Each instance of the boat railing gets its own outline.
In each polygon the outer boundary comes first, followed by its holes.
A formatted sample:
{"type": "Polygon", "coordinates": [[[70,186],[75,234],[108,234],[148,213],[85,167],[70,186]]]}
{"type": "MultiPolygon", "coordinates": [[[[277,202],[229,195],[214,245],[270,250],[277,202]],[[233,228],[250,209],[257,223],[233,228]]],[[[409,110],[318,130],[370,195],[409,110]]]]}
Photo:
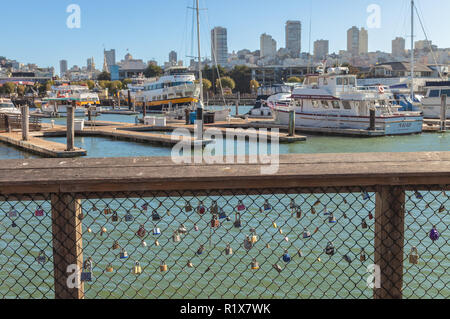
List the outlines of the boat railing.
{"type": "Polygon", "coordinates": [[[422,153],[401,153],[302,155],[280,155],[276,175],[263,175],[261,170],[267,164],[228,164],[220,162],[213,164],[174,164],[171,158],[144,158],[5,160],[0,167],[0,258],[5,262],[1,269],[9,275],[0,277],[0,298],[11,298],[275,298],[447,298],[450,272],[448,249],[450,190],[450,152],[426,152],[422,153]]]}

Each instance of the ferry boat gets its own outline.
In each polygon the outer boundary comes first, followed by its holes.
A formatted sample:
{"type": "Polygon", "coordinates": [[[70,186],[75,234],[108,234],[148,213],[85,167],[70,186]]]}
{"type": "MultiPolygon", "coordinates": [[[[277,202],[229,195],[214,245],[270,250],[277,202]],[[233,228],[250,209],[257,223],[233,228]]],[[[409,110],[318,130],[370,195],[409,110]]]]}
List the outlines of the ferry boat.
{"type": "Polygon", "coordinates": [[[287,106],[272,103],[268,105],[273,109],[276,122],[287,126],[289,122],[289,113],[292,107],[295,111],[295,119],[296,127],[346,129],[353,129],[368,130],[370,126],[370,109],[375,110],[375,129],[383,131],[384,135],[395,135],[422,133],[423,117],[421,112],[406,111],[399,111],[400,106],[392,103],[393,95],[384,86],[379,86],[376,90],[366,87],[358,87],[355,75],[348,74],[348,68],[330,68],[326,74],[309,76],[305,79],[304,85],[293,90],[291,104],[287,106]]]}
{"type": "Polygon", "coordinates": [[[10,99],[4,98],[0,98],[0,113],[5,114],[21,114],[20,110],[17,108],[15,106],[10,99]]]}
{"type": "Polygon", "coordinates": [[[52,116],[58,116],[63,117],[67,116],[67,106],[72,105],[72,101],[76,101],[75,116],[80,117],[84,117],[89,107],[92,111],[94,116],[101,112],[100,101],[97,93],[90,92],[87,86],[67,85],[52,87],[52,90],[48,98],[42,100],[41,112],[52,116]]]}
{"type": "Polygon", "coordinates": [[[187,67],[177,66],[167,68],[165,74],[154,82],[143,83],[136,87],[130,92],[132,101],[138,106],[144,104],[149,112],[162,112],[170,106],[175,109],[180,106],[184,106],[199,102],[200,89],[200,85],[195,82],[195,75],[189,71],[187,67]]]}
{"type": "Polygon", "coordinates": [[[421,99],[421,107],[425,118],[440,119],[441,115],[441,96],[445,94],[447,96],[446,119],[450,119],[450,81],[444,81],[440,82],[427,82],[425,87],[426,91],[426,95],[421,99]]]}

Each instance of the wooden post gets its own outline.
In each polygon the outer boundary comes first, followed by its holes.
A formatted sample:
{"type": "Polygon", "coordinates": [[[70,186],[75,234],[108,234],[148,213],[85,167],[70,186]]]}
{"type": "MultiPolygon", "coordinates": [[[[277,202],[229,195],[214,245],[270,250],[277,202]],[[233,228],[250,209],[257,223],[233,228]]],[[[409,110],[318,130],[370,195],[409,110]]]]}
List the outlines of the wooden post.
{"type": "Polygon", "coordinates": [[[440,131],[445,132],[446,130],[446,110],[447,106],[446,104],[447,96],[446,94],[442,94],[441,97],[441,103],[440,122],[440,131]]]}
{"type": "Polygon", "coordinates": [[[88,109],[88,120],[91,121],[92,119],[92,111],[90,107],[88,109]]]}
{"type": "Polygon", "coordinates": [[[84,299],[84,284],[75,277],[73,271],[68,273],[68,266],[73,265],[77,265],[81,273],[83,262],[82,237],[82,223],[78,216],[82,213],[81,205],[81,201],[75,197],[75,194],[51,194],[52,216],[53,250],[55,299],[84,299]],[[73,280],[68,280],[71,275],[73,280]]]}
{"type": "Polygon", "coordinates": [[[146,111],[147,111],[146,109],[147,99],[148,98],[144,97],[143,108],[143,118],[147,117],[146,116],[146,111]]]}
{"type": "Polygon", "coordinates": [[[239,115],[239,103],[237,100],[235,104],[236,113],[236,117],[240,116],[239,115]]]}
{"type": "Polygon", "coordinates": [[[131,96],[130,90],[127,91],[128,95],[128,107],[130,111],[132,109],[131,96]]]}
{"type": "Polygon", "coordinates": [[[370,121],[369,130],[373,130],[372,131],[376,129],[376,113],[375,109],[370,109],[370,121]]]}
{"type": "Polygon", "coordinates": [[[74,140],[75,136],[74,131],[74,119],[75,113],[76,103],[77,102],[73,101],[71,106],[67,106],[67,128],[66,132],[67,140],[67,151],[74,151],[74,140]]]}
{"type": "MultiPolygon", "coordinates": [[[[404,228],[405,202],[405,193],[402,187],[395,186],[381,186],[376,195],[375,222],[375,252],[374,257],[375,265],[379,266],[380,284],[380,288],[374,287],[374,299],[402,299],[403,269],[404,228]]],[[[375,272],[375,279],[378,274],[375,272]]]]}
{"type": "Polygon", "coordinates": [[[23,141],[28,141],[29,139],[29,109],[28,105],[24,105],[21,107],[22,123],[22,137],[23,141]]]}
{"type": "Polygon", "coordinates": [[[295,110],[296,109],[292,108],[289,113],[289,126],[288,135],[291,136],[295,136],[295,110]]]}

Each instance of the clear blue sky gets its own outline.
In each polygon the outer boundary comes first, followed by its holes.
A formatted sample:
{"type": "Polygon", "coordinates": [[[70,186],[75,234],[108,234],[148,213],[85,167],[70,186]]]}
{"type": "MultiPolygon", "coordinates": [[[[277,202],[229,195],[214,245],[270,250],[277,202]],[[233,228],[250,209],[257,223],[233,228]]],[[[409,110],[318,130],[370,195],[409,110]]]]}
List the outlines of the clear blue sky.
{"type": "MultiPolygon", "coordinates": [[[[0,54],[25,63],[36,63],[41,66],[55,66],[59,72],[59,59],[67,59],[70,67],[75,64],[81,66],[86,65],[86,59],[93,56],[98,69],[103,67],[103,48],[115,48],[118,61],[129,51],[134,57],[145,61],[156,59],[160,64],[167,60],[169,51],[174,50],[178,52],[179,59],[188,60],[185,56],[191,54],[192,22],[192,12],[186,8],[192,5],[192,0],[129,0],[125,1],[109,0],[25,0],[3,2],[0,14],[0,27],[3,32],[0,42],[0,54]],[[69,29],[65,26],[68,15],[65,8],[73,2],[81,7],[81,29],[69,29]]],[[[311,40],[330,39],[330,53],[346,48],[346,30],[352,26],[365,27],[368,16],[367,7],[371,4],[378,4],[381,9],[381,29],[369,29],[369,51],[379,50],[390,52],[392,39],[398,36],[406,37],[409,33],[410,17],[409,0],[213,0],[200,0],[200,7],[208,9],[201,12],[202,42],[203,56],[210,56],[210,27],[223,26],[228,29],[228,44],[230,52],[246,48],[253,50],[259,49],[259,36],[265,32],[277,39],[278,48],[285,46],[284,33],[284,22],[289,19],[302,21],[302,51],[309,52],[309,25],[312,18],[311,40]]],[[[450,0],[417,0],[429,38],[440,47],[450,47],[449,31],[450,27],[450,0]]],[[[417,39],[425,39],[416,18],[417,39]]]]}

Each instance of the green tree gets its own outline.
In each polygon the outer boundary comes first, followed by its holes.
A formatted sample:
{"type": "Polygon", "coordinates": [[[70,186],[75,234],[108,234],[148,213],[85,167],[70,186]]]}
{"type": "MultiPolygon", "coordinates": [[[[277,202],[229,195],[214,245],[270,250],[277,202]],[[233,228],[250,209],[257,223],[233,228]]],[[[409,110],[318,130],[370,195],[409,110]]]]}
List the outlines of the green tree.
{"type": "Polygon", "coordinates": [[[228,74],[228,76],[232,78],[235,82],[235,86],[236,90],[242,93],[250,93],[251,91],[250,85],[251,77],[251,69],[248,67],[243,65],[241,66],[235,66],[228,74]]]}
{"type": "Polygon", "coordinates": [[[111,81],[108,88],[111,93],[115,95],[121,90],[123,86],[121,81],[113,81],[112,83],[111,81]]]}
{"type": "Polygon", "coordinates": [[[105,71],[103,72],[102,73],[98,75],[97,80],[102,81],[111,81],[111,77],[110,73],[109,73],[105,71]]]}
{"type": "Polygon", "coordinates": [[[95,82],[92,80],[88,80],[87,82],[86,80],[87,87],[88,85],[89,90],[92,90],[95,86],[95,82]]]}
{"type": "Polygon", "coordinates": [[[252,92],[256,92],[257,90],[260,86],[259,82],[253,79],[250,82],[250,88],[252,92]]]}
{"type": "Polygon", "coordinates": [[[300,83],[302,82],[301,78],[293,76],[293,77],[288,78],[287,83],[300,83]]]}
{"type": "Polygon", "coordinates": [[[6,94],[10,94],[14,93],[16,88],[16,84],[11,82],[8,82],[3,85],[4,89],[4,91],[6,94]]]}
{"type": "Polygon", "coordinates": [[[132,82],[132,80],[130,79],[125,79],[122,81],[122,85],[124,89],[127,88],[128,88],[128,84],[131,84],[132,82]]]}
{"type": "Polygon", "coordinates": [[[202,79],[203,83],[203,89],[205,92],[210,90],[212,88],[212,84],[211,81],[205,78],[202,79]]]}
{"type": "Polygon", "coordinates": [[[232,78],[228,76],[225,76],[218,79],[217,78],[216,85],[219,89],[220,87],[220,83],[221,83],[223,88],[228,88],[232,90],[236,87],[236,83],[235,82],[232,78]]]}
{"type": "Polygon", "coordinates": [[[147,68],[144,72],[145,77],[150,78],[154,77],[158,77],[162,75],[163,73],[163,72],[162,68],[158,66],[153,64],[149,64],[147,68]]]}
{"type": "Polygon", "coordinates": [[[21,97],[23,97],[24,96],[26,87],[23,85],[18,85],[16,89],[17,89],[17,94],[21,97]]]}
{"type": "Polygon", "coordinates": [[[101,80],[100,82],[99,80],[99,86],[103,89],[109,88],[110,84],[110,81],[105,80],[101,80]]]}

